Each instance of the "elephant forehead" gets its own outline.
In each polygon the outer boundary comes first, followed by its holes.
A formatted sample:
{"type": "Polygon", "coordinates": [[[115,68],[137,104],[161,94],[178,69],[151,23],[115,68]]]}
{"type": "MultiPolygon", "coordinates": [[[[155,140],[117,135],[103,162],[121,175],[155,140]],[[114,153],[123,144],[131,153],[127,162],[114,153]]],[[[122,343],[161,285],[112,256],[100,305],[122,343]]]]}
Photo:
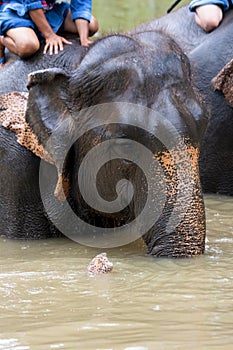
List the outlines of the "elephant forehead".
{"type": "Polygon", "coordinates": [[[96,42],[94,47],[90,49],[78,68],[72,74],[70,80],[70,92],[73,96],[73,100],[78,101],[78,104],[84,106],[96,103],[106,102],[106,99],[113,99],[122,94],[126,95],[126,100],[139,100],[152,90],[156,93],[156,84],[159,89],[164,89],[164,85],[174,84],[178,80],[189,79],[189,60],[176,43],[171,38],[164,34],[153,32],[154,35],[158,40],[153,39],[153,44],[149,45],[145,42],[152,33],[143,33],[127,38],[131,45],[125,46],[125,39],[120,36],[114,36],[114,41],[117,46],[118,50],[111,48],[109,51],[109,42],[111,42],[111,37],[106,38],[96,42]]]}

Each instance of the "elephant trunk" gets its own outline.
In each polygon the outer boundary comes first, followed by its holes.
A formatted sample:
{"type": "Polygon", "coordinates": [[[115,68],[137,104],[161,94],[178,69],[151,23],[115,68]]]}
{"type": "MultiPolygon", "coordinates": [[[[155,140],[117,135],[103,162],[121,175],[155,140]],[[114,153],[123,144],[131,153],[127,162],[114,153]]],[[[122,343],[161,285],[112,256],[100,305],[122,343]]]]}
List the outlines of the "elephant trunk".
{"type": "Polygon", "coordinates": [[[166,189],[167,187],[166,200],[161,215],[155,224],[144,237],[147,247],[148,254],[160,257],[164,256],[169,257],[189,257],[199,255],[204,253],[205,245],[205,234],[206,230],[205,223],[205,214],[203,198],[199,175],[198,159],[199,157],[199,147],[194,147],[187,138],[185,142],[187,148],[187,152],[183,152],[178,145],[172,152],[162,152],[156,155],[156,156],[163,168],[166,180],[166,189]]]}

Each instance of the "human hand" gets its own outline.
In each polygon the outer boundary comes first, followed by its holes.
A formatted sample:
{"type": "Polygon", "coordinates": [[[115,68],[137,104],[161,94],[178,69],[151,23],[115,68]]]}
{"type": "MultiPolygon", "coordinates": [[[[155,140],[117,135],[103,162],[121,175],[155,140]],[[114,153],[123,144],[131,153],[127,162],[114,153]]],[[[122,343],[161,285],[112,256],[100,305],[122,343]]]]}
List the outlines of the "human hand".
{"type": "Polygon", "coordinates": [[[80,37],[80,40],[81,46],[87,47],[92,44],[93,44],[93,41],[92,41],[87,38],[84,39],[83,37],[82,41],[80,37]]]}
{"type": "Polygon", "coordinates": [[[46,42],[43,53],[46,54],[48,50],[50,55],[57,54],[58,54],[58,52],[63,50],[64,48],[64,44],[72,45],[72,42],[71,42],[64,38],[54,33],[51,34],[45,38],[46,40],[46,42]]]}

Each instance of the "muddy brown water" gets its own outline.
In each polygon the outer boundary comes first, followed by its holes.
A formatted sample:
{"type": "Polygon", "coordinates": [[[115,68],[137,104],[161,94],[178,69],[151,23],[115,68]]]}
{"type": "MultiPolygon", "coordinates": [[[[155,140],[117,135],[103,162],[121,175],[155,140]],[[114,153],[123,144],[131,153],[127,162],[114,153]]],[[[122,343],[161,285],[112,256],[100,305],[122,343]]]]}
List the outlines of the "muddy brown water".
{"type": "MultiPolygon", "coordinates": [[[[112,274],[92,277],[87,274],[86,269],[89,262],[100,250],[82,246],[67,239],[30,242],[15,241],[0,239],[0,349],[23,350],[69,349],[92,350],[135,350],[208,349],[229,350],[233,348],[233,270],[232,266],[233,254],[233,198],[208,194],[205,198],[207,221],[207,236],[206,251],[204,255],[194,259],[182,260],[154,259],[145,256],[145,250],[141,241],[119,248],[106,251],[114,266],[112,274]]],[[[96,1],[93,5],[105,31],[109,28],[117,31],[117,26],[128,29],[133,21],[139,23],[156,15],[156,6],[160,7],[157,1],[96,1]]],[[[163,8],[167,8],[171,3],[163,1],[163,8]]]]}
{"type": "Polygon", "coordinates": [[[33,349],[44,349],[121,350],[212,349],[232,349],[233,339],[232,325],[233,321],[233,271],[232,267],[233,251],[233,223],[232,218],[233,198],[217,196],[205,196],[207,219],[207,241],[206,252],[202,257],[186,260],[155,259],[146,257],[143,245],[140,241],[122,248],[107,250],[108,255],[115,266],[111,274],[92,277],[87,274],[86,268],[91,259],[99,250],[82,246],[67,239],[30,242],[20,242],[0,239],[0,291],[1,295],[0,310],[0,349],[15,349],[20,350],[33,349]]]}

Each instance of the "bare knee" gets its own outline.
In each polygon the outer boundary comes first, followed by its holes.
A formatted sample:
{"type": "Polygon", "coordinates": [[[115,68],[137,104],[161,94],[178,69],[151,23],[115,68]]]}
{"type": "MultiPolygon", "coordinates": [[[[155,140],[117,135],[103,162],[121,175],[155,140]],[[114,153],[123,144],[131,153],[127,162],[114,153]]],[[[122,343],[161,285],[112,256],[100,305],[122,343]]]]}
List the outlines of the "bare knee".
{"type": "Polygon", "coordinates": [[[21,57],[21,58],[25,58],[30,56],[37,52],[39,50],[40,46],[39,40],[34,40],[30,41],[23,41],[17,44],[16,51],[17,49],[17,55],[21,57]]]}
{"type": "Polygon", "coordinates": [[[209,18],[207,22],[205,24],[205,28],[204,28],[206,32],[209,32],[215,29],[219,26],[220,22],[218,19],[214,18],[209,18]]]}
{"type": "Polygon", "coordinates": [[[91,20],[89,24],[89,36],[93,36],[98,30],[99,29],[99,25],[97,19],[93,16],[91,16],[91,20]]]}
{"type": "Polygon", "coordinates": [[[207,15],[204,19],[200,20],[200,19],[197,15],[195,18],[197,24],[207,32],[210,32],[218,27],[221,21],[221,19],[211,17],[207,17],[207,15]]]}
{"type": "Polygon", "coordinates": [[[196,12],[195,19],[196,23],[207,32],[209,32],[217,28],[222,20],[223,16],[223,14],[222,10],[219,6],[215,5],[205,5],[196,8],[196,12]]]}

